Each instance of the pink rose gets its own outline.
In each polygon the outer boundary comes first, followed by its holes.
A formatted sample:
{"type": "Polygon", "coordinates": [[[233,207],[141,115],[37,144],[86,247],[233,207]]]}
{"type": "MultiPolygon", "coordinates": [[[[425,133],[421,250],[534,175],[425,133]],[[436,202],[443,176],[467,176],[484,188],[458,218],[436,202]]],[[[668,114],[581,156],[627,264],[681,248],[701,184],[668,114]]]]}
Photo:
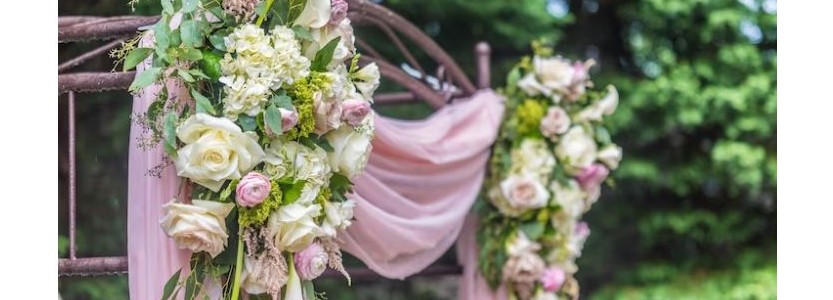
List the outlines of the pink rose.
{"type": "Polygon", "coordinates": [[[302,251],[295,253],[294,258],[295,267],[301,279],[308,280],[314,279],[321,275],[325,270],[329,261],[327,254],[319,243],[314,242],[302,251]]]}
{"type": "Polygon", "coordinates": [[[595,163],[587,167],[583,168],[576,178],[583,190],[588,191],[600,186],[602,182],[606,179],[609,174],[609,170],[604,166],[600,164],[595,163]]]}
{"type": "Polygon", "coordinates": [[[500,188],[508,202],[512,207],[522,209],[532,209],[546,206],[549,197],[549,193],[543,185],[533,178],[527,175],[522,176],[512,175],[500,183],[500,188]]]}
{"type": "Polygon", "coordinates": [[[332,0],[331,5],[331,13],[330,17],[329,24],[333,25],[337,25],[346,17],[348,9],[348,4],[346,0],[332,0]]]}
{"type": "Polygon", "coordinates": [[[322,135],[341,126],[341,122],[342,108],[340,103],[333,101],[322,101],[315,101],[315,128],[314,132],[319,135],[322,135]]]}
{"type": "Polygon", "coordinates": [[[241,179],[236,188],[236,199],[238,204],[245,207],[252,207],[264,201],[269,196],[271,189],[271,181],[265,176],[256,172],[250,172],[241,179]]]}
{"type": "Polygon", "coordinates": [[[573,72],[571,84],[567,90],[568,94],[567,96],[568,100],[572,101],[576,101],[583,94],[584,94],[587,86],[591,85],[590,81],[589,70],[596,62],[591,59],[585,62],[575,62],[572,67],[573,72]]]}
{"type": "Polygon", "coordinates": [[[293,109],[294,110],[283,109],[285,108],[278,108],[281,114],[282,120],[282,131],[284,132],[288,131],[298,124],[298,116],[297,112],[293,109]]]}
{"type": "Polygon", "coordinates": [[[587,223],[583,221],[581,221],[576,224],[575,233],[576,237],[579,239],[585,239],[589,236],[590,232],[590,231],[589,227],[587,223]]]}
{"type": "Polygon", "coordinates": [[[360,125],[370,111],[370,105],[367,101],[356,99],[347,99],[342,104],[342,119],[346,122],[351,126],[355,127],[360,125]]]}
{"type": "Polygon", "coordinates": [[[562,134],[566,133],[570,129],[571,121],[566,111],[560,107],[554,106],[549,108],[546,115],[541,121],[540,125],[540,129],[543,134],[548,137],[553,137],[558,134],[562,134]]]}
{"type": "Polygon", "coordinates": [[[566,279],[566,275],[563,269],[556,267],[550,267],[545,269],[541,276],[540,280],[542,284],[544,290],[548,292],[555,292],[559,290],[566,279]]]}

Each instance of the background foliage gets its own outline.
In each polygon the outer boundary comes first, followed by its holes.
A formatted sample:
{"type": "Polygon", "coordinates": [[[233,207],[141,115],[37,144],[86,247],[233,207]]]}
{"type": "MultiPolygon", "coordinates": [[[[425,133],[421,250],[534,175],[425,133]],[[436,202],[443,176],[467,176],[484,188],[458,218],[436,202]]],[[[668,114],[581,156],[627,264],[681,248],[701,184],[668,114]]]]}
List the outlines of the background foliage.
{"type": "MultiPolygon", "coordinates": [[[[607,190],[588,216],[592,232],[583,257],[578,260],[583,295],[591,299],[768,299],[776,298],[776,54],[776,0],[570,0],[418,0],[387,0],[382,3],[403,15],[435,39],[473,76],[472,46],[479,40],[489,41],[493,49],[493,86],[500,86],[509,67],[520,56],[529,52],[529,42],[541,35],[557,42],[559,52],[573,59],[592,57],[600,63],[593,73],[597,85],[614,84],[620,89],[620,109],[612,119],[613,140],[624,148],[623,165],[613,174],[617,187],[607,190]]],[[[83,94],[78,102],[79,221],[79,256],[125,254],[126,174],[130,97],[124,93],[83,94]]],[[[343,290],[344,281],[324,281],[319,285],[334,299],[446,299],[455,296],[452,278],[422,278],[408,281],[385,280],[355,283],[351,290],[343,290]]],[[[61,279],[60,289],[64,299],[126,299],[126,276],[114,276],[103,279],[61,279]]],[[[123,0],[76,0],[59,2],[59,15],[119,15],[131,13],[123,0]]],[[[60,199],[59,256],[66,257],[66,174],[59,165],[60,199]]],[[[418,119],[428,112],[424,104],[381,109],[383,114],[418,119]]],[[[59,60],[67,60],[95,44],[60,45],[59,60]]],[[[101,70],[111,68],[110,59],[102,58],[77,70],[101,70]]],[[[143,0],[137,8],[137,14],[155,14],[157,1],[143,0]]],[[[379,39],[380,52],[393,52],[379,39]]],[[[65,169],[66,149],[58,151],[65,169]]],[[[450,254],[443,261],[454,262],[450,254]]],[[[60,124],[67,122],[63,112],[60,124]]],[[[368,33],[371,42],[377,38],[368,33]]]]}

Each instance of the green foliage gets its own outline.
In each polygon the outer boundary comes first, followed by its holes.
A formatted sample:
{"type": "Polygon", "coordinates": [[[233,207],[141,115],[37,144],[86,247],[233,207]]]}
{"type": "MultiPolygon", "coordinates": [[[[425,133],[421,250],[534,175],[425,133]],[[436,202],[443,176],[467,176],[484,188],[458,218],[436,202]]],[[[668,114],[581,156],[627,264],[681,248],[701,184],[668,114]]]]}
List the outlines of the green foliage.
{"type": "Polygon", "coordinates": [[[317,52],[313,60],[312,60],[310,69],[311,71],[320,72],[326,71],[327,64],[331,61],[334,54],[335,49],[339,42],[342,37],[337,37],[330,41],[323,47],[317,52]]]}

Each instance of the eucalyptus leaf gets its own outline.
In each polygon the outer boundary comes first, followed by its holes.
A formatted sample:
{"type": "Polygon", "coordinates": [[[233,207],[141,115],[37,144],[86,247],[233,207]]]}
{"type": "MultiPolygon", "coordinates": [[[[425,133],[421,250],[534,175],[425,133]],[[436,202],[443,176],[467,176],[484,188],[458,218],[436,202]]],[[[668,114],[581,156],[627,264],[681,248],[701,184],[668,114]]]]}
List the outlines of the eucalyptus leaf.
{"type": "Polygon", "coordinates": [[[134,79],[129,88],[129,92],[135,92],[152,84],[157,81],[162,73],[163,69],[160,67],[156,67],[147,69],[139,73],[134,79]]]}
{"type": "Polygon", "coordinates": [[[182,44],[187,47],[198,48],[203,46],[203,41],[204,37],[202,32],[199,26],[195,20],[187,20],[182,22],[180,26],[181,37],[182,39],[182,44]]]}
{"type": "Polygon", "coordinates": [[[182,0],[182,11],[185,13],[190,13],[195,11],[200,1],[201,0],[182,0]]]}
{"type": "Polygon", "coordinates": [[[243,114],[242,114],[238,116],[238,122],[243,130],[244,131],[252,131],[256,130],[257,126],[256,121],[253,117],[243,114]]]}
{"type": "Polygon", "coordinates": [[[194,48],[179,48],[177,54],[177,56],[183,59],[191,61],[198,61],[202,59],[203,57],[203,53],[198,50],[194,48]]]}
{"type": "Polygon", "coordinates": [[[123,65],[123,71],[127,71],[133,69],[139,64],[143,62],[149,55],[153,53],[153,49],[149,48],[135,48],[125,57],[123,65]]]}
{"type": "Polygon", "coordinates": [[[177,75],[181,78],[187,82],[195,82],[195,81],[194,77],[185,70],[181,69],[178,69],[177,71],[177,75]]]}
{"type": "Polygon", "coordinates": [[[326,67],[332,60],[335,49],[340,41],[341,37],[336,37],[319,50],[316,54],[311,64],[311,70],[321,72],[326,71],[326,67]]]}
{"type": "Polygon", "coordinates": [[[161,0],[161,5],[163,9],[163,12],[168,15],[173,15],[175,11],[172,3],[172,0],[161,0]]]}
{"type": "Polygon", "coordinates": [[[531,222],[526,222],[520,225],[520,230],[524,232],[530,240],[536,240],[540,238],[544,232],[545,228],[545,224],[541,222],[535,221],[529,221],[531,222]]]}
{"type": "Polygon", "coordinates": [[[199,113],[207,113],[213,115],[217,114],[210,100],[195,89],[192,89],[191,92],[192,97],[196,100],[196,111],[199,113]]]}
{"type": "Polygon", "coordinates": [[[173,275],[169,279],[164,286],[163,291],[163,295],[161,299],[163,300],[167,300],[173,297],[177,294],[173,294],[174,290],[178,283],[181,273],[182,270],[180,269],[173,275]]]}
{"type": "Polygon", "coordinates": [[[271,103],[279,108],[283,108],[288,110],[292,110],[293,109],[291,96],[290,97],[284,93],[286,92],[282,92],[272,96],[270,100],[271,103]]]}
{"type": "Polygon", "coordinates": [[[215,33],[209,36],[209,41],[214,48],[220,51],[226,52],[227,50],[226,45],[225,47],[224,35],[220,35],[215,33]]]}
{"type": "Polygon", "coordinates": [[[280,134],[283,132],[282,127],[282,117],[278,107],[273,104],[268,106],[265,112],[265,119],[264,117],[265,124],[272,132],[276,134],[280,134]]]}
{"type": "Polygon", "coordinates": [[[170,156],[176,156],[176,130],[177,114],[173,112],[169,112],[165,117],[163,125],[164,129],[165,137],[164,149],[166,153],[170,156]]]}

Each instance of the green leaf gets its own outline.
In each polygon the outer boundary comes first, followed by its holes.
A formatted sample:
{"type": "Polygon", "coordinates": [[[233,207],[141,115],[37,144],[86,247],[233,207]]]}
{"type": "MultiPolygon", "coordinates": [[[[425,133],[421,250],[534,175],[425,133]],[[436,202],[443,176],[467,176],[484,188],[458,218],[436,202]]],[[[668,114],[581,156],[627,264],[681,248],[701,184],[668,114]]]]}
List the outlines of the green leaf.
{"type": "Polygon", "coordinates": [[[127,71],[132,69],[142,62],[153,52],[153,48],[135,48],[125,57],[123,65],[123,71],[127,71]]]}
{"type": "Polygon", "coordinates": [[[213,115],[217,114],[210,100],[195,89],[192,89],[191,92],[192,97],[196,100],[196,111],[199,113],[207,113],[213,115]]]}
{"type": "Polygon", "coordinates": [[[335,49],[340,41],[341,37],[336,37],[319,50],[316,54],[311,65],[311,70],[321,72],[326,71],[327,65],[331,62],[335,49]]]}
{"type": "Polygon", "coordinates": [[[139,73],[134,79],[129,88],[129,92],[135,92],[152,84],[157,81],[162,73],[163,68],[158,67],[147,69],[139,73]]]}
{"type": "Polygon", "coordinates": [[[180,46],[182,42],[181,39],[181,33],[179,28],[170,31],[169,35],[170,41],[170,46],[168,47],[176,47],[180,46]]]}
{"type": "Polygon", "coordinates": [[[233,191],[235,191],[236,187],[239,183],[239,179],[234,179],[230,181],[230,182],[222,192],[221,192],[219,197],[222,202],[227,202],[228,199],[233,191]]]}
{"type": "Polygon", "coordinates": [[[293,203],[298,200],[300,196],[304,186],[307,182],[304,180],[300,180],[294,183],[284,184],[280,184],[281,190],[283,191],[284,199],[283,204],[289,204],[293,203]]]}
{"type": "Polygon", "coordinates": [[[335,150],[334,149],[329,142],[329,141],[321,136],[314,135],[310,135],[310,140],[315,143],[314,144],[328,152],[332,152],[335,150]]]}
{"type": "MultiPolygon", "coordinates": [[[[271,12],[270,21],[270,27],[274,27],[274,25],[285,25],[287,26],[293,23],[302,12],[305,7],[307,0],[276,0],[271,7],[270,14],[271,12]]],[[[263,10],[261,6],[257,11],[259,12],[263,10]]]]}
{"type": "Polygon", "coordinates": [[[177,56],[183,59],[191,61],[198,61],[202,59],[203,58],[203,54],[198,50],[194,48],[179,48],[177,52],[177,56]]]}
{"type": "Polygon", "coordinates": [[[198,77],[202,79],[211,79],[211,77],[210,77],[201,70],[199,69],[192,69],[188,71],[192,76],[198,77]]]}
{"type": "Polygon", "coordinates": [[[187,72],[187,71],[182,69],[178,69],[177,72],[178,76],[187,82],[194,82],[195,80],[192,75],[187,72]]]}
{"type": "Polygon", "coordinates": [[[161,0],[161,5],[165,14],[172,15],[175,13],[171,0],[161,0]]]}
{"type": "Polygon", "coordinates": [[[238,238],[239,238],[238,233],[239,226],[238,219],[238,209],[236,205],[226,218],[225,221],[227,232],[229,236],[228,241],[228,245],[225,250],[213,259],[213,264],[223,266],[233,266],[236,262],[236,257],[238,238]]]}
{"type": "Polygon", "coordinates": [[[182,22],[180,26],[181,36],[182,40],[182,44],[187,47],[198,48],[203,46],[203,41],[204,37],[203,34],[195,20],[187,20],[182,22]]]}
{"type": "Polygon", "coordinates": [[[199,0],[182,0],[183,5],[182,10],[185,13],[190,13],[195,11],[199,3],[199,0]]]}
{"type": "Polygon", "coordinates": [[[301,282],[303,287],[304,300],[316,300],[315,292],[313,282],[310,280],[305,280],[301,282]]]}
{"type": "Polygon", "coordinates": [[[265,119],[264,117],[265,124],[272,132],[276,134],[280,134],[283,132],[282,127],[282,117],[280,112],[278,108],[273,104],[267,107],[265,114],[265,119]]]}
{"type": "Polygon", "coordinates": [[[174,292],[174,288],[177,286],[180,276],[182,270],[180,269],[173,275],[170,278],[166,283],[163,289],[163,293],[162,300],[166,300],[171,298],[172,297],[177,295],[175,294],[171,294],[174,292]]]}
{"type": "Polygon", "coordinates": [[[202,53],[202,60],[200,60],[200,67],[212,80],[216,80],[222,75],[221,71],[220,62],[221,57],[209,50],[204,49],[202,53]]]}
{"type": "Polygon", "coordinates": [[[165,138],[164,149],[166,153],[170,156],[176,156],[176,130],[177,114],[173,112],[169,112],[165,117],[164,124],[163,123],[164,128],[165,138]]]}
{"type": "Polygon", "coordinates": [[[167,23],[168,22],[167,18],[162,17],[153,28],[154,39],[155,41],[157,52],[158,54],[161,50],[163,51],[170,46],[170,28],[167,23]]]}
{"type": "Polygon", "coordinates": [[[280,92],[272,96],[270,100],[271,103],[279,108],[283,108],[288,110],[292,110],[293,109],[292,102],[292,98],[287,95],[286,95],[285,91],[281,90],[280,92]]]}
{"type": "Polygon", "coordinates": [[[520,225],[520,229],[525,233],[530,240],[536,240],[540,238],[544,232],[545,228],[544,223],[535,221],[527,222],[520,225]]]}
{"type": "Polygon", "coordinates": [[[313,41],[313,38],[311,34],[308,29],[304,27],[299,25],[296,25],[292,27],[292,29],[296,37],[300,39],[309,41],[313,41]]]}
{"type": "Polygon", "coordinates": [[[209,37],[209,41],[214,48],[220,51],[226,52],[227,50],[226,45],[225,47],[224,35],[220,35],[215,33],[210,36],[209,37]]]}
{"type": "Polygon", "coordinates": [[[346,194],[352,191],[353,183],[349,179],[349,178],[339,173],[334,172],[330,179],[329,185],[332,195],[335,200],[342,201],[346,200],[345,195],[346,194]]]}
{"type": "Polygon", "coordinates": [[[238,122],[243,130],[244,131],[252,131],[256,130],[257,126],[256,121],[253,117],[243,114],[242,114],[238,116],[238,122]]]}

